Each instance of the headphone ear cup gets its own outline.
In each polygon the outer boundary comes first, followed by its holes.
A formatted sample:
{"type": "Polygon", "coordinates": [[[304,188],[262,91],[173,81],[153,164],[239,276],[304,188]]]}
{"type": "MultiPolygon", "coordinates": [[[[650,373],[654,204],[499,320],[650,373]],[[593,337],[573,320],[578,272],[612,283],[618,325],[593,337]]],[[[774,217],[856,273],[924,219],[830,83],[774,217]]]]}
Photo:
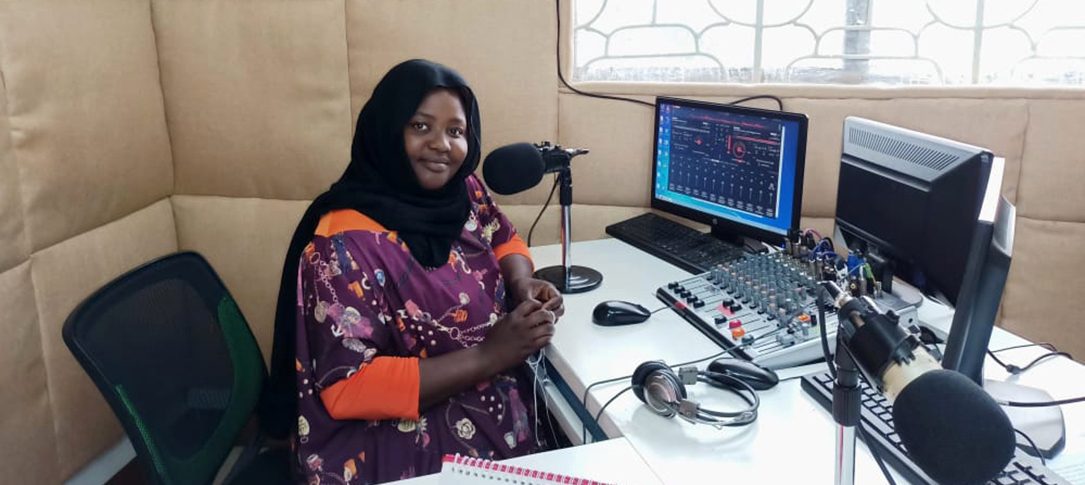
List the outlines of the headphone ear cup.
{"type": "Polygon", "coordinates": [[[675,411],[672,406],[687,396],[685,387],[671,368],[661,361],[649,361],[642,364],[635,370],[632,381],[634,393],[650,410],[664,417],[671,417],[675,415],[675,411]]]}
{"type": "Polygon", "coordinates": [[[639,400],[647,404],[646,398],[644,392],[644,387],[649,376],[653,373],[664,369],[669,371],[669,368],[661,361],[648,361],[639,365],[635,370],[631,380],[632,388],[634,393],[639,400]]]}

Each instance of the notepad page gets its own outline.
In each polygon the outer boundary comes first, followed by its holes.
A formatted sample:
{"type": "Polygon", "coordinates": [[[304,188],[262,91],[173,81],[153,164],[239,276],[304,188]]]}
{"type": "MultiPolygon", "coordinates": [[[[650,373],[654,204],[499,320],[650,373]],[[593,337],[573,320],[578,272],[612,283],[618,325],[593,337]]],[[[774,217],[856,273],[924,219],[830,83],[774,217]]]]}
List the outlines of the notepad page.
{"type": "Polygon", "coordinates": [[[461,456],[445,455],[439,481],[440,485],[477,485],[481,484],[492,485],[496,483],[512,485],[551,485],[555,484],[570,485],[612,485],[588,479],[569,476],[556,473],[516,466],[492,461],[461,456]]]}

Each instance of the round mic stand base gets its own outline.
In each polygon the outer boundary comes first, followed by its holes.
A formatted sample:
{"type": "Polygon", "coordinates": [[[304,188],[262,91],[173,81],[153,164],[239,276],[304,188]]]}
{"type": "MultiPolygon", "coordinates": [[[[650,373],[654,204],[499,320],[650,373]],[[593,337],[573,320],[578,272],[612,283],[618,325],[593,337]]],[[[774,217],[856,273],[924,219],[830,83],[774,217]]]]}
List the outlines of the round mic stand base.
{"type": "Polygon", "coordinates": [[[572,202],[572,187],[571,172],[566,158],[565,165],[557,172],[558,182],[560,186],[559,201],[561,208],[561,231],[562,261],[561,265],[543,268],[535,272],[535,277],[552,283],[562,294],[579,293],[592,290],[600,286],[603,278],[601,273],[588,267],[573,265],[571,256],[572,228],[571,206],[572,202]]]}
{"type": "Polygon", "coordinates": [[[565,266],[552,266],[543,268],[535,272],[535,277],[552,283],[563,294],[586,292],[598,287],[602,281],[602,275],[597,271],[593,269],[581,266],[574,265],[570,267],[568,280],[566,277],[565,266]]]}

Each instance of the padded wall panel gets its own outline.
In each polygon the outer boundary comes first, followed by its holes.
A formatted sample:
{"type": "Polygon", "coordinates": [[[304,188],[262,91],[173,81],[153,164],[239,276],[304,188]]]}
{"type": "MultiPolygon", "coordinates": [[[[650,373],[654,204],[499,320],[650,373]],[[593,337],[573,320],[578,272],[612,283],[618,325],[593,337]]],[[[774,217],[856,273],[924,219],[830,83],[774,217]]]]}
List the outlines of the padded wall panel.
{"type": "MultiPolygon", "coordinates": [[[[606,226],[649,211],[649,209],[642,207],[611,206],[580,204],[573,204],[572,209],[572,232],[574,241],[596,240],[609,237],[605,232],[606,226]]],[[[560,207],[550,205],[536,227],[531,241],[533,246],[556,244],[560,242],[560,207]]],[[[499,206],[513,224],[521,236],[526,242],[531,224],[539,212],[541,205],[522,205],[507,204],[499,206]]],[[[574,255],[575,264],[590,265],[590,261],[578,261],[574,255]]]]}
{"type": "Polygon", "coordinates": [[[1001,326],[1035,342],[1052,342],[1061,350],[1071,353],[1080,361],[1085,352],[1085,327],[1080,316],[1085,315],[1085,284],[1080,275],[1085,266],[1085,254],[1080,243],[1085,237],[1085,223],[1057,222],[1032,219],[1018,215],[1013,260],[1001,308],[1001,326]]]}
{"type": "Polygon", "coordinates": [[[3,2],[0,6],[0,65],[6,85],[11,137],[27,216],[26,229],[31,247],[35,251],[130,213],[168,195],[172,189],[172,165],[148,1],[94,0],[3,2]]]}
{"type": "Polygon", "coordinates": [[[1025,163],[1022,169],[1018,203],[1019,214],[1034,218],[1066,221],[1085,222],[1085,192],[1082,188],[1082,183],[1085,178],[1085,136],[1082,136],[1085,125],[1085,100],[1030,100],[1029,105],[1028,133],[1025,141],[1024,156],[1025,163]]]}
{"type": "Polygon", "coordinates": [[[309,202],[305,201],[288,201],[177,195],[173,197],[180,246],[181,250],[194,250],[204,255],[219,274],[242,310],[261,347],[266,362],[270,357],[275,309],[281,272],[287,248],[295,227],[309,202]]]}
{"type": "Polygon", "coordinates": [[[799,99],[786,100],[788,110],[807,114],[810,119],[809,126],[803,202],[803,214],[829,218],[834,215],[842,140],[843,119],[848,116],[858,116],[964,142],[991,149],[996,155],[1006,157],[1007,169],[1002,190],[1012,201],[1015,196],[1020,169],[1022,148],[1028,117],[1027,106],[1023,100],[921,99],[870,100],[856,99],[799,99]]]}
{"type": "MultiPolygon", "coordinates": [[[[614,205],[648,207],[650,200],[651,172],[654,122],[654,108],[620,101],[590,98],[575,94],[561,94],[559,98],[560,116],[559,131],[561,142],[567,146],[590,149],[591,153],[573,160],[574,201],[583,204],[614,205]]],[[[530,202],[542,204],[547,192],[536,188],[529,196],[530,202]]],[[[637,98],[652,103],[654,99],[642,96],[637,98]]]]}
{"type": "Polygon", "coordinates": [[[426,58],[446,65],[460,72],[471,85],[479,100],[482,120],[482,137],[484,153],[504,144],[521,141],[555,140],[557,121],[557,91],[554,6],[552,2],[529,0],[481,1],[427,0],[347,0],[347,28],[351,81],[352,113],[356,116],[381,77],[395,64],[413,58],[426,58]]]}
{"type": "Polygon", "coordinates": [[[28,259],[30,251],[24,228],[24,211],[20,194],[19,174],[16,167],[15,156],[12,149],[10,131],[7,114],[7,97],[2,85],[4,79],[0,78],[0,175],[0,224],[0,248],[6,248],[0,254],[0,273],[28,259]]]}
{"type": "Polygon", "coordinates": [[[0,316],[0,331],[3,335],[4,348],[0,352],[0,399],[4,404],[4,412],[0,414],[0,466],[5,477],[0,482],[19,483],[58,483],[60,479],[56,447],[57,443],[50,408],[38,315],[35,307],[29,261],[0,274],[0,308],[5,309],[0,316]]]}
{"type": "Polygon", "coordinates": [[[162,69],[162,83],[177,169],[176,193],[295,199],[311,199],[324,190],[340,175],[348,162],[352,128],[348,82],[343,0],[212,1],[208,0],[171,1],[153,0],[153,12],[162,69]]]}
{"type": "Polygon", "coordinates": [[[123,435],[119,423],[95,386],[72,356],[62,340],[62,327],[70,312],[84,299],[113,278],[150,260],[177,250],[177,239],[174,219],[169,200],[163,199],[128,216],[57,244],[33,255],[30,265],[41,323],[42,345],[57,435],[58,471],[64,480],[115,443],[123,435]]]}

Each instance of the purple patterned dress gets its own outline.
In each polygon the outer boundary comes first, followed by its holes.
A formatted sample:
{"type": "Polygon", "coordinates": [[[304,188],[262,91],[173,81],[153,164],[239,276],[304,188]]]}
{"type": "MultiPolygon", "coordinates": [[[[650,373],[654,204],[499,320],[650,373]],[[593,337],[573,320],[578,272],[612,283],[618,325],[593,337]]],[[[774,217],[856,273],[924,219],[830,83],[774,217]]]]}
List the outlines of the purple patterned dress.
{"type": "Polygon", "coordinates": [[[373,421],[332,419],[319,396],[322,390],[351,375],[378,356],[429,358],[480,344],[492,324],[506,312],[504,281],[493,249],[518,238],[509,221],[501,214],[479,181],[473,176],[466,179],[473,208],[459,240],[453,243],[448,262],[439,268],[422,268],[395,234],[374,226],[371,230],[347,230],[324,237],[316,235],[304,251],[299,267],[297,303],[297,384],[299,402],[296,447],[299,469],[309,484],[348,483],[375,483],[439,472],[443,453],[456,453],[490,459],[504,459],[537,451],[543,446],[536,440],[534,398],[529,370],[523,366],[490,379],[422,412],[418,421],[403,419],[373,421]]]}

